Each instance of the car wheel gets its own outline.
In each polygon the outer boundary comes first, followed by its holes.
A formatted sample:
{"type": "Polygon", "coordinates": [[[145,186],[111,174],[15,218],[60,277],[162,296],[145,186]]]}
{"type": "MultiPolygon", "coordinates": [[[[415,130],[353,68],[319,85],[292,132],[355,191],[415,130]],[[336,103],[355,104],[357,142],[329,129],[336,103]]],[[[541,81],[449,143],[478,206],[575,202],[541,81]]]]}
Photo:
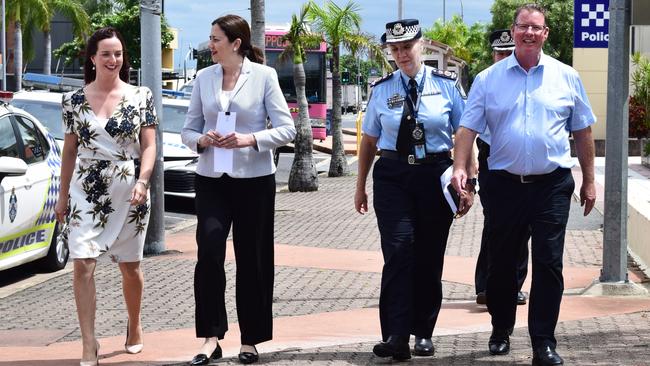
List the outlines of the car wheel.
{"type": "Polygon", "coordinates": [[[51,243],[46,257],[41,260],[40,266],[44,271],[53,272],[64,268],[67,263],[69,255],[69,249],[66,242],[61,238],[59,238],[59,224],[56,223],[51,243]]]}

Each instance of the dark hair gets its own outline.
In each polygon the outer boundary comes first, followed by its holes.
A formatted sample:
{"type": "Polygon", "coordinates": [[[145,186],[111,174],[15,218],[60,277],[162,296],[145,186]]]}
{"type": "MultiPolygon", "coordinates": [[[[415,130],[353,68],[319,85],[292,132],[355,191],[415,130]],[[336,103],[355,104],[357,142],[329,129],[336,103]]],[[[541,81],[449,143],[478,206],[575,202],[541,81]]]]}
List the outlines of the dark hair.
{"type": "Polygon", "coordinates": [[[120,79],[129,84],[129,72],[130,66],[126,49],[126,45],[124,40],[120,33],[113,27],[105,27],[97,30],[90,36],[87,42],[85,52],[84,75],[84,82],[88,84],[96,79],[96,70],[94,69],[94,65],[90,57],[96,55],[98,48],[98,44],[101,40],[108,39],[115,37],[119,40],[122,46],[122,53],[123,63],[119,73],[120,79]]]}
{"type": "Polygon", "coordinates": [[[529,4],[525,4],[518,7],[515,12],[513,21],[513,25],[515,25],[517,21],[517,19],[520,13],[525,10],[529,12],[538,12],[542,14],[544,18],[544,22],[546,27],[546,11],[541,5],[533,3],[527,3],[529,4]]]}
{"type": "Polygon", "coordinates": [[[238,49],[238,52],[241,56],[249,58],[253,62],[262,64],[264,61],[264,54],[261,49],[251,44],[251,40],[250,27],[246,20],[239,16],[230,14],[218,18],[212,22],[212,25],[218,25],[220,29],[224,32],[231,43],[239,38],[241,41],[241,45],[238,49]]]}

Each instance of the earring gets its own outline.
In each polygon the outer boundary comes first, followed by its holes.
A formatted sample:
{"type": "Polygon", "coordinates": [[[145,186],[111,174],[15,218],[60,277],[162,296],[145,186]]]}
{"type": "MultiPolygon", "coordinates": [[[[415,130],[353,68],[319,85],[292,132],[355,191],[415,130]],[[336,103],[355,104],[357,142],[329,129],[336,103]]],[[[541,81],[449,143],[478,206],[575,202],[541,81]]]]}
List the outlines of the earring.
{"type": "Polygon", "coordinates": [[[94,64],[93,63],[92,70],[95,70],[96,69],[94,64]]]}
{"type": "Polygon", "coordinates": [[[236,52],[237,52],[237,48],[234,48],[233,51],[236,52]]]}

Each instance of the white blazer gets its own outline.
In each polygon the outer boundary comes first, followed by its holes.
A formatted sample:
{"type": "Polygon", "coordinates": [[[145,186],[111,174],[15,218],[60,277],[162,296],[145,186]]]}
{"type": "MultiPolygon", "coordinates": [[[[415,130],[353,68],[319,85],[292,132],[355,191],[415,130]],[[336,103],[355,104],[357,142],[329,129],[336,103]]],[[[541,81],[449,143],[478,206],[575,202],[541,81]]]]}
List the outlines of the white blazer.
{"type": "MultiPolygon", "coordinates": [[[[279,85],[276,70],[270,67],[252,62],[244,57],[241,73],[232,92],[230,105],[228,111],[236,113],[236,132],[246,134],[253,133],[258,146],[233,149],[233,173],[229,175],[235,178],[250,178],[272,174],[276,170],[272,154],[272,149],[290,143],[295,138],[296,130],[285,99],[279,85]],[[267,129],[267,116],[270,117],[272,128],[267,129]]],[[[220,101],[223,77],[222,65],[216,64],[201,70],[195,79],[190,103],[184,126],[181,132],[181,137],[184,144],[194,151],[199,153],[199,159],[196,171],[200,175],[210,177],[220,177],[222,173],[214,171],[214,156],[213,147],[204,148],[200,153],[197,148],[199,138],[208,131],[215,129],[218,113],[224,110],[220,101]]]]}

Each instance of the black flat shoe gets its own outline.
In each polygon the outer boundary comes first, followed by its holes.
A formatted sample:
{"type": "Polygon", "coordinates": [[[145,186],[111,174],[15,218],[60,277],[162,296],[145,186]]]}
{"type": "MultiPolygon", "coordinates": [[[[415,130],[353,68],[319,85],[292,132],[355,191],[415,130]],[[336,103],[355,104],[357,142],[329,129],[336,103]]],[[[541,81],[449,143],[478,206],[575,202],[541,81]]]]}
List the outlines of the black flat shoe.
{"type": "Polygon", "coordinates": [[[249,352],[240,352],[238,356],[240,363],[245,364],[250,364],[258,362],[259,358],[259,353],[258,355],[257,350],[254,345],[255,353],[249,352]]]}
{"type": "Polygon", "coordinates": [[[542,346],[537,348],[534,352],[532,363],[533,366],[546,366],[563,365],[563,360],[555,350],[549,346],[542,346]]]}
{"type": "Polygon", "coordinates": [[[519,291],[517,295],[517,305],[525,305],[527,302],[527,297],[525,293],[521,291],[519,291]]]}
{"type": "Polygon", "coordinates": [[[222,358],[222,350],[219,344],[217,344],[217,346],[209,358],[206,354],[198,354],[190,361],[189,365],[208,365],[212,360],[216,360],[222,358]]]}
{"type": "Polygon", "coordinates": [[[386,342],[381,342],[374,346],[373,351],[374,354],[379,357],[391,357],[395,360],[399,361],[403,361],[411,358],[411,355],[408,342],[408,337],[402,336],[389,336],[386,342]]]}
{"type": "Polygon", "coordinates": [[[489,339],[488,345],[490,354],[495,355],[504,355],[509,353],[510,349],[509,336],[513,331],[510,329],[503,329],[493,328],[492,333],[489,339]]]}
{"type": "Polygon", "coordinates": [[[415,342],[413,350],[413,354],[417,356],[434,356],[434,347],[431,338],[425,338],[415,337],[415,342]]]}

